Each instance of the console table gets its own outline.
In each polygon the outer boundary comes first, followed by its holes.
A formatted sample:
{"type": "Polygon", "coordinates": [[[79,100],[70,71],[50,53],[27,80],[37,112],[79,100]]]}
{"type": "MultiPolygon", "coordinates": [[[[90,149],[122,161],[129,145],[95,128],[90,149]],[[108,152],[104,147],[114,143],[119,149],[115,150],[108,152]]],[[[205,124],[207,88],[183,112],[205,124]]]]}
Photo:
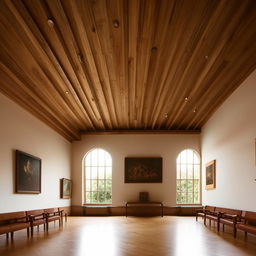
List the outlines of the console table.
{"type": "Polygon", "coordinates": [[[152,207],[156,206],[160,206],[161,208],[161,215],[163,218],[163,203],[161,202],[126,202],[125,208],[126,212],[126,218],[128,215],[128,207],[135,207],[140,206],[138,207],[148,206],[152,206],[152,207]]]}

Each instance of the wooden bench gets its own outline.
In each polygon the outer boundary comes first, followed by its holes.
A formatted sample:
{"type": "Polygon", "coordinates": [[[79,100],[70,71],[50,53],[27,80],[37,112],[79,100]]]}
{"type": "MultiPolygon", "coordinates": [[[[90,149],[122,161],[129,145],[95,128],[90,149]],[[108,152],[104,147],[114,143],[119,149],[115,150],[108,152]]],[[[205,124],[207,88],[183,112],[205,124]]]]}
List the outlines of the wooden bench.
{"type": "Polygon", "coordinates": [[[241,216],[241,221],[240,223],[236,223],[236,229],[234,235],[235,238],[236,236],[236,230],[241,230],[245,232],[245,236],[247,236],[247,233],[250,233],[256,235],[256,212],[254,212],[246,211],[242,217],[241,216]]]}
{"type": "Polygon", "coordinates": [[[32,237],[33,235],[33,230],[36,225],[39,231],[39,225],[43,225],[44,226],[44,230],[45,232],[46,224],[46,220],[47,222],[46,215],[43,209],[40,210],[34,210],[28,211],[26,212],[28,216],[30,221],[31,235],[32,237]]]}
{"type": "Polygon", "coordinates": [[[29,232],[30,222],[28,217],[25,211],[23,211],[19,212],[7,213],[0,214],[0,235],[2,234],[6,234],[7,240],[9,237],[9,232],[11,235],[11,239],[13,239],[13,233],[16,231],[24,229],[27,229],[27,235],[29,238],[29,232]]]}
{"type": "Polygon", "coordinates": [[[59,226],[61,226],[63,222],[62,220],[63,216],[62,211],[58,208],[47,208],[49,209],[45,209],[44,211],[46,219],[46,230],[48,231],[49,226],[49,222],[55,221],[53,222],[57,221],[55,220],[59,221],[59,226]]]}

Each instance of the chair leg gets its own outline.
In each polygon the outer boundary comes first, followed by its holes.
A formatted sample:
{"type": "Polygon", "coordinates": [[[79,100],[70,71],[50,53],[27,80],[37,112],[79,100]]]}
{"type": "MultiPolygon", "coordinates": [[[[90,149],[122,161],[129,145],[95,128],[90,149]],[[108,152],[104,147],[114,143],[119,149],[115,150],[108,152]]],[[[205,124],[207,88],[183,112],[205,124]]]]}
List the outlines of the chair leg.
{"type": "Polygon", "coordinates": [[[31,228],[31,237],[33,237],[33,225],[31,228]]]}
{"type": "Polygon", "coordinates": [[[8,241],[9,237],[9,233],[6,233],[6,238],[8,241]]]}
{"type": "Polygon", "coordinates": [[[237,232],[237,231],[236,227],[233,227],[233,232],[234,238],[236,238],[237,232]]]}
{"type": "Polygon", "coordinates": [[[29,237],[29,226],[27,229],[27,237],[29,237]]]}
{"type": "Polygon", "coordinates": [[[37,227],[37,231],[39,232],[39,224],[37,227]]]}
{"type": "Polygon", "coordinates": [[[220,228],[220,224],[218,220],[217,225],[217,230],[219,233],[220,228]]]}
{"type": "Polygon", "coordinates": [[[245,230],[245,238],[247,238],[247,232],[245,230]]]}
{"type": "Polygon", "coordinates": [[[11,240],[13,240],[14,232],[11,232],[11,240]]]}

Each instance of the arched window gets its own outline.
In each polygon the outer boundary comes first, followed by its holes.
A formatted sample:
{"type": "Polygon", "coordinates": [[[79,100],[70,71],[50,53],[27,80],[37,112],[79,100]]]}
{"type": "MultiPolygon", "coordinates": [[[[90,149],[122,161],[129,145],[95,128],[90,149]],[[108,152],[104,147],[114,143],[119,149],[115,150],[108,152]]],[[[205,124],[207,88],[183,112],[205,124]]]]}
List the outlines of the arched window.
{"type": "Polygon", "coordinates": [[[177,204],[200,204],[200,159],[198,154],[196,151],[189,149],[185,149],[178,155],[176,165],[177,163],[176,190],[176,200],[177,204]]]}
{"type": "Polygon", "coordinates": [[[84,188],[85,194],[85,203],[101,203],[103,204],[108,203],[112,203],[112,159],[109,153],[102,149],[97,148],[88,152],[83,161],[85,174],[85,190],[84,188]]]}

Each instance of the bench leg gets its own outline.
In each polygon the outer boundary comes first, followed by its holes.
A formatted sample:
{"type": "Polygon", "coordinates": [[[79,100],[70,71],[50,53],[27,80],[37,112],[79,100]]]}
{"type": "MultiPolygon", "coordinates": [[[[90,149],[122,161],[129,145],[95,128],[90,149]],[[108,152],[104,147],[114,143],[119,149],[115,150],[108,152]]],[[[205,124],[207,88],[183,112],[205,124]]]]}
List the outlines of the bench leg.
{"type": "Polygon", "coordinates": [[[14,232],[11,232],[11,240],[13,240],[13,238],[14,232]]]}
{"type": "Polygon", "coordinates": [[[6,238],[8,241],[9,237],[9,233],[6,233],[6,238]]]}

